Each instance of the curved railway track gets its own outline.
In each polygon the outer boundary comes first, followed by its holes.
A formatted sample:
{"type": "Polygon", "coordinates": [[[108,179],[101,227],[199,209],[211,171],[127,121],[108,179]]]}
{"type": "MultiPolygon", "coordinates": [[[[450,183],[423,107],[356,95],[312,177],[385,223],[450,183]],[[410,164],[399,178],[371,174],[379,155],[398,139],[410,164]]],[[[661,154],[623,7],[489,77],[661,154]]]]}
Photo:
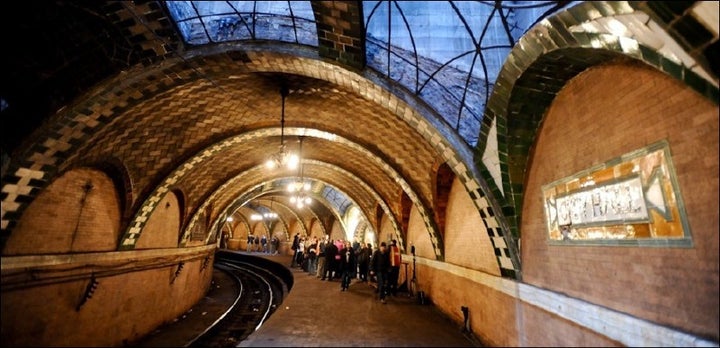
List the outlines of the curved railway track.
{"type": "Polygon", "coordinates": [[[228,310],[209,327],[192,341],[185,347],[234,347],[262,325],[265,320],[278,308],[287,293],[287,287],[284,281],[269,271],[247,262],[228,258],[218,258],[214,264],[217,269],[227,272],[237,280],[240,286],[240,291],[238,297],[228,310]]]}

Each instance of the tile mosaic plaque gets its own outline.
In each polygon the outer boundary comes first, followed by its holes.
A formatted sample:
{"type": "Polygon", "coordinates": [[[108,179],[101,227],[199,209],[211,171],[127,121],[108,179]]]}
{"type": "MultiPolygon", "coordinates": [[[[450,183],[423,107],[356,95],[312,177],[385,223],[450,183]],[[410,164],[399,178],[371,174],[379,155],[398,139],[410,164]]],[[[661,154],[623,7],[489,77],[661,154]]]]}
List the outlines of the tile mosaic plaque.
{"type": "Polygon", "coordinates": [[[669,145],[665,140],[543,186],[542,191],[547,223],[549,242],[553,244],[589,244],[667,246],[691,246],[691,240],[685,212],[671,159],[669,145]]]}

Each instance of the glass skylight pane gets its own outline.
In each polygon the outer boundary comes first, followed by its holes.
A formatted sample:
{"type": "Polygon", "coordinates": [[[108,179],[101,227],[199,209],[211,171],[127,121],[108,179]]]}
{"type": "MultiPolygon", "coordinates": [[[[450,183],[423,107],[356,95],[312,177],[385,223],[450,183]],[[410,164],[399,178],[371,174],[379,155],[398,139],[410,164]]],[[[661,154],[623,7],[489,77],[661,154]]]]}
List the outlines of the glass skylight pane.
{"type": "Polygon", "coordinates": [[[235,10],[225,1],[193,1],[194,6],[197,8],[197,11],[200,16],[223,15],[230,14],[234,14],[235,10]]]}
{"type": "Polygon", "coordinates": [[[301,18],[313,22],[315,21],[315,17],[310,1],[290,1],[291,6],[292,10],[292,15],[297,18],[301,18]]]}
{"type": "Polygon", "coordinates": [[[253,13],[256,3],[255,1],[230,1],[230,6],[235,10],[240,13],[253,13]]]}
{"type": "Polygon", "coordinates": [[[255,11],[259,14],[270,14],[289,17],[291,16],[287,1],[261,1],[256,3],[256,7],[255,11]]]}
{"type": "Polygon", "coordinates": [[[538,19],[575,4],[552,1],[363,1],[363,7],[366,25],[366,59],[368,66],[386,75],[423,99],[471,146],[476,143],[486,100],[509,53],[516,42],[538,19]]]}
{"type": "Polygon", "coordinates": [[[193,17],[197,17],[197,13],[192,6],[190,1],[167,1],[166,3],[170,12],[172,16],[176,21],[181,21],[193,17]]]}
{"type": "Polygon", "coordinates": [[[191,1],[168,1],[166,4],[172,17],[176,22],[181,34],[186,42],[193,45],[231,41],[260,39],[265,40],[276,40],[317,46],[317,35],[312,8],[309,1],[191,1]]]}
{"type": "Polygon", "coordinates": [[[210,36],[210,41],[217,42],[231,40],[239,20],[236,16],[205,16],[202,20],[204,21],[210,36]]]}
{"type": "Polygon", "coordinates": [[[209,39],[205,31],[204,26],[199,18],[195,18],[182,22],[178,23],[182,34],[187,42],[193,44],[204,44],[209,43],[209,39]]]}

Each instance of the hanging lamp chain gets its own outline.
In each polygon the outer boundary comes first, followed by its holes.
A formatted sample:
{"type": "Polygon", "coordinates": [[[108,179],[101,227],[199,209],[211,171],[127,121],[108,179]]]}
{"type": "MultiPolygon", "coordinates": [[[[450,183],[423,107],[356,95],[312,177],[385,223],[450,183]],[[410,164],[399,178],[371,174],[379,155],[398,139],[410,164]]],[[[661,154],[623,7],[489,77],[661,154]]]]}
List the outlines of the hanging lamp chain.
{"type": "Polygon", "coordinates": [[[284,148],[284,136],[285,114],[285,100],[289,93],[287,86],[284,83],[281,87],[280,91],[281,95],[281,148],[284,148]]]}

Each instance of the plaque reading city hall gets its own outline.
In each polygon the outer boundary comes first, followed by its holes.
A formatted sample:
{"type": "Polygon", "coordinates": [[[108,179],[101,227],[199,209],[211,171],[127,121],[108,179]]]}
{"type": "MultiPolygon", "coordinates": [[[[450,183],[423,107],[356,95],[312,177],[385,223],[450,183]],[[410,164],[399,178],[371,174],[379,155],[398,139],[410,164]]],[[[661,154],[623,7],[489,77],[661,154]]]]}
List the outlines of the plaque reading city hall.
{"type": "Polygon", "coordinates": [[[542,191],[546,214],[549,240],[553,243],[651,245],[655,246],[664,245],[687,246],[691,245],[690,233],[667,142],[662,141],[645,148],[625,155],[584,171],[543,186],[542,191]]]}

